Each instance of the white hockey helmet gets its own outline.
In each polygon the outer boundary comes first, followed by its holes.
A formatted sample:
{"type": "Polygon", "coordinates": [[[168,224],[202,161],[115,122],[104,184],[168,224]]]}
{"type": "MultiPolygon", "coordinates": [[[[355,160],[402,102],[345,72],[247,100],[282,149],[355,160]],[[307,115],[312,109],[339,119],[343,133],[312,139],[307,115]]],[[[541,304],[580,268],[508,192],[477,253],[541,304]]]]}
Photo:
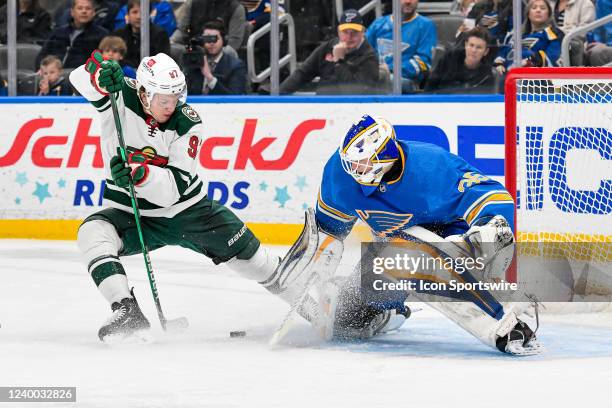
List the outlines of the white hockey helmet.
{"type": "Polygon", "coordinates": [[[343,139],[339,151],[341,162],[344,170],[360,184],[371,186],[377,186],[386,172],[390,170],[394,163],[399,159],[400,155],[393,126],[386,120],[381,118],[374,118],[369,115],[364,115],[357,123],[353,124],[343,139]]]}
{"type": "Polygon", "coordinates": [[[144,57],[140,63],[136,75],[136,79],[139,87],[141,86],[145,89],[147,101],[150,107],[152,99],[155,94],[173,95],[178,95],[181,103],[184,103],[186,99],[186,83],[184,74],[174,60],[164,53],[160,53],[154,56],[144,57]]]}

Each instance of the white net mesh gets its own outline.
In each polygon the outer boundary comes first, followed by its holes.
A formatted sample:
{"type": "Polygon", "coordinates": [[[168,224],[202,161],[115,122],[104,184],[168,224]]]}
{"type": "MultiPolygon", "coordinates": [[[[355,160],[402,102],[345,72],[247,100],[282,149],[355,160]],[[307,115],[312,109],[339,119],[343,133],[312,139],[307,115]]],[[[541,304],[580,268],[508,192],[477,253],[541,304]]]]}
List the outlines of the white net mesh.
{"type": "MultiPolygon", "coordinates": [[[[517,130],[517,237],[519,242],[528,243],[519,245],[520,252],[548,259],[566,258],[571,266],[570,280],[572,288],[567,300],[606,300],[612,296],[612,75],[598,79],[529,79],[517,80],[516,108],[517,130]]],[[[541,274],[536,277],[528,276],[519,269],[519,281],[541,279],[540,285],[550,284],[541,274]]]]}

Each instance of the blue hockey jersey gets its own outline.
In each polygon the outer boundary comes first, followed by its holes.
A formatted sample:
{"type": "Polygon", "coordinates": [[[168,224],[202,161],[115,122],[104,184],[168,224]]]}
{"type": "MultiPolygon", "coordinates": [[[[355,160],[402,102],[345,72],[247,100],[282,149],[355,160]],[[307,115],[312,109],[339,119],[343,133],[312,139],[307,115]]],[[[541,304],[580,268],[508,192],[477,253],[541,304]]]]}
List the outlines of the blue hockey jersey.
{"type": "Polygon", "coordinates": [[[334,153],[325,166],[316,208],[316,217],[319,227],[327,233],[342,239],[348,234],[358,219],[366,223],[374,234],[381,237],[392,237],[400,234],[402,230],[415,225],[425,226],[443,236],[464,233],[478,218],[502,215],[514,226],[514,200],[501,184],[485,176],[461,158],[435,145],[420,142],[398,141],[402,168],[396,179],[384,181],[378,186],[360,185],[343,170],[338,152],[334,153]]]}
{"type": "MultiPolygon", "coordinates": [[[[401,28],[401,37],[402,77],[412,79],[421,80],[425,78],[431,68],[433,50],[436,46],[437,38],[435,25],[429,18],[416,14],[411,20],[403,22],[401,28]]],[[[366,31],[366,38],[372,47],[377,51],[380,61],[386,63],[393,73],[393,28],[392,15],[388,15],[377,18],[366,31]]]]}
{"type": "MultiPolygon", "coordinates": [[[[545,29],[522,35],[522,59],[530,59],[534,66],[559,66],[561,55],[561,45],[563,37],[563,32],[554,26],[550,26],[545,29]]],[[[512,65],[514,57],[512,32],[509,32],[506,37],[505,43],[501,46],[497,56],[494,62],[496,64],[503,64],[507,69],[512,65]]]]}

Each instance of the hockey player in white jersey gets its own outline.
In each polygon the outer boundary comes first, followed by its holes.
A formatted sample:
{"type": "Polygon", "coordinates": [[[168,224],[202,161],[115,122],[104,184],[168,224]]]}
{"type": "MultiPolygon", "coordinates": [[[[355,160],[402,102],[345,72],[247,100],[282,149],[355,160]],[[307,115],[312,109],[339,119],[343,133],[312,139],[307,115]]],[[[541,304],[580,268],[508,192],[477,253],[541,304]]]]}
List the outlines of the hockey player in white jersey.
{"type": "MultiPolygon", "coordinates": [[[[364,222],[378,241],[398,240],[414,242],[435,248],[446,243],[446,248],[458,248],[453,256],[479,256],[487,259],[487,271],[503,277],[514,255],[514,239],[511,227],[514,215],[514,201],[502,185],[486,177],[459,157],[430,144],[397,140],[392,125],[384,119],[364,115],[344,136],[339,150],[334,153],[325,166],[318,198],[315,219],[316,249],[309,252],[317,258],[310,267],[321,270],[328,268],[333,271],[338,265],[343,252],[343,241],[357,220],[364,222]]],[[[417,292],[411,292],[411,296],[420,297],[486,344],[510,354],[537,354],[542,348],[529,326],[518,318],[528,306],[526,298],[524,303],[503,302],[485,290],[471,291],[464,302],[433,301],[417,292]]],[[[336,337],[351,336],[366,337],[386,329],[390,315],[405,314],[404,301],[409,294],[404,291],[387,291],[374,303],[365,300],[360,292],[359,275],[346,280],[328,279],[337,286],[340,294],[324,308],[334,321],[327,329],[336,337]]],[[[447,276],[418,273],[411,276],[412,280],[443,281],[447,276]]],[[[454,270],[445,275],[458,276],[454,270]]]]}
{"type": "MultiPolygon", "coordinates": [[[[75,69],[70,76],[71,83],[99,112],[101,119],[101,146],[106,174],[105,204],[109,207],[86,218],[78,230],[78,245],[87,265],[88,271],[98,289],[111,306],[112,316],[100,329],[98,335],[101,340],[124,338],[151,326],[141,311],[129,286],[127,276],[120,260],[122,256],[140,253],[141,249],[127,186],[133,182],[141,214],[144,237],[150,251],[166,245],[177,245],[199,252],[212,259],[215,264],[225,263],[228,267],[246,278],[261,282],[270,281],[279,263],[278,257],[271,256],[245,224],[228,209],[208,197],[196,170],[197,159],[202,140],[203,125],[199,115],[185,101],[185,77],[173,59],[164,54],[143,58],[137,70],[136,80],[124,77],[120,66],[114,61],[104,60],[99,52],[95,51],[85,64],[75,69]],[[108,92],[115,94],[127,149],[128,163],[122,161],[108,92]]],[[[288,302],[292,301],[284,290],[275,289],[275,293],[288,302]]]]}

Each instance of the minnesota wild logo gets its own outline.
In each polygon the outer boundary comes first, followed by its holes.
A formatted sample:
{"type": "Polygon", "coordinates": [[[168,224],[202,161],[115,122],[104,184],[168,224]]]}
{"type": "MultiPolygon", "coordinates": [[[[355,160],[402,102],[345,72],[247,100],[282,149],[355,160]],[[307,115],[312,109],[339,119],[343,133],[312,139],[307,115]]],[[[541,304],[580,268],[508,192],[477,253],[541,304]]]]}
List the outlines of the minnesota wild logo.
{"type": "Polygon", "coordinates": [[[187,117],[194,122],[199,122],[200,118],[198,114],[191,106],[187,105],[182,108],[182,113],[187,117]]]}
{"type": "Polygon", "coordinates": [[[134,153],[139,153],[143,155],[147,158],[147,163],[160,167],[165,167],[168,163],[168,158],[163,156],[158,155],[155,148],[151,146],[146,146],[141,149],[135,149],[134,153]]]}

